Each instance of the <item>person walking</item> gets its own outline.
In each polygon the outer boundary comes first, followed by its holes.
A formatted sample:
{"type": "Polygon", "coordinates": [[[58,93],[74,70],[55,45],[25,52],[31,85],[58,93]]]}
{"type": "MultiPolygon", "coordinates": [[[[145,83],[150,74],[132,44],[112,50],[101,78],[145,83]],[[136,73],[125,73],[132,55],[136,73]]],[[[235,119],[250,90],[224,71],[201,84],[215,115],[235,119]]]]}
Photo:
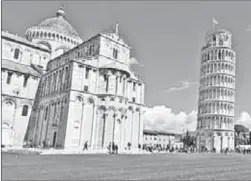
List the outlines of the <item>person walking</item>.
{"type": "Polygon", "coordinates": [[[116,143],[112,142],[112,154],[116,153],[115,152],[115,144],[116,143]]]}
{"type": "Polygon", "coordinates": [[[107,148],[109,153],[110,155],[111,153],[111,142],[110,142],[107,148]]]}
{"type": "Polygon", "coordinates": [[[87,140],[84,144],[84,147],[83,151],[88,150],[88,142],[87,140]]]}
{"type": "Polygon", "coordinates": [[[115,148],[115,153],[118,154],[118,145],[116,143],[115,148]]]}

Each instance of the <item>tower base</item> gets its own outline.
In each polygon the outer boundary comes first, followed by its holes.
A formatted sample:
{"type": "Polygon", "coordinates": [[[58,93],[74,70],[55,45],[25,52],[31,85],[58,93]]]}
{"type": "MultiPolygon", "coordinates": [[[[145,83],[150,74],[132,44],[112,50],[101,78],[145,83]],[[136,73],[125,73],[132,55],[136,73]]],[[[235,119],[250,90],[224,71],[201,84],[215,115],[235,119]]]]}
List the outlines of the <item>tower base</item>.
{"type": "Polygon", "coordinates": [[[206,150],[209,151],[213,151],[220,152],[227,149],[230,150],[234,150],[234,131],[230,130],[197,130],[197,134],[196,145],[197,150],[201,152],[206,150]]]}

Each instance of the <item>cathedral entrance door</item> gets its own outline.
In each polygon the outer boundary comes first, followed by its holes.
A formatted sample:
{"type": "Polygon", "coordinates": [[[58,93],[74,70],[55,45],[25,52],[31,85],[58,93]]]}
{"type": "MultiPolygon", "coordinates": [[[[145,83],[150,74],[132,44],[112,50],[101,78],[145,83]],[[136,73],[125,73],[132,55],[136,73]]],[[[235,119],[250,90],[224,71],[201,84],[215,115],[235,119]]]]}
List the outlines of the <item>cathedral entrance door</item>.
{"type": "Polygon", "coordinates": [[[221,137],[220,141],[221,139],[220,151],[224,150],[223,149],[223,137],[221,137]]]}
{"type": "Polygon", "coordinates": [[[53,137],[53,142],[52,147],[55,147],[56,141],[56,132],[54,132],[53,137]]]}
{"type": "Polygon", "coordinates": [[[115,121],[114,130],[114,140],[115,144],[116,144],[121,147],[121,131],[122,133],[121,128],[121,119],[120,121],[119,119],[115,121]]]}
{"type": "Polygon", "coordinates": [[[12,129],[10,129],[8,124],[3,124],[2,127],[2,140],[1,141],[2,145],[6,145],[5,146],[10,144],[10,130],[12,129]]]}

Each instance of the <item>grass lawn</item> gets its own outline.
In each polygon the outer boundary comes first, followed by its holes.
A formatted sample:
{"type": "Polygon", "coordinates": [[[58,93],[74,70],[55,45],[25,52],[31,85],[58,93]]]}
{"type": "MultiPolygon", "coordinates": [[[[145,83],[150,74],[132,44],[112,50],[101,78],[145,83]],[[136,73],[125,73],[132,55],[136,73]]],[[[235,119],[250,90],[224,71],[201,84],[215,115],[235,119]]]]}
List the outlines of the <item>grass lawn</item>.
{"type": "Polygon", "coordinates": [[[25,155],[21,155],[2,153],[2,180],[50,180],[74,180],[97,179],[150,179],[222,179],[230,179],[232,180],[251,179],[251,155],[211,155],[181,154],[127,155],[60,155],[54,156],[25,155]]]}

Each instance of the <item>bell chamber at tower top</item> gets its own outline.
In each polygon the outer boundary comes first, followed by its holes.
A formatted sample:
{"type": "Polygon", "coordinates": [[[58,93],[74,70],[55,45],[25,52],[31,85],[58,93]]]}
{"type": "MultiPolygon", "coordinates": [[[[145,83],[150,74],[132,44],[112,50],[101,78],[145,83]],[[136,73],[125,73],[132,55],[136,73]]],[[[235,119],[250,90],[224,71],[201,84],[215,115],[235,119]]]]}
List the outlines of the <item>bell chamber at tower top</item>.
{"type": "Polygon", "coordinates": [[[218,30],[213,30],[213,31],[208,33],[206,37],[206,45],[203,49],[211,47],[224,47],[231,48],[232,46],[232,33],[230,31],[222,29],[216,29],[218,30]]]}

